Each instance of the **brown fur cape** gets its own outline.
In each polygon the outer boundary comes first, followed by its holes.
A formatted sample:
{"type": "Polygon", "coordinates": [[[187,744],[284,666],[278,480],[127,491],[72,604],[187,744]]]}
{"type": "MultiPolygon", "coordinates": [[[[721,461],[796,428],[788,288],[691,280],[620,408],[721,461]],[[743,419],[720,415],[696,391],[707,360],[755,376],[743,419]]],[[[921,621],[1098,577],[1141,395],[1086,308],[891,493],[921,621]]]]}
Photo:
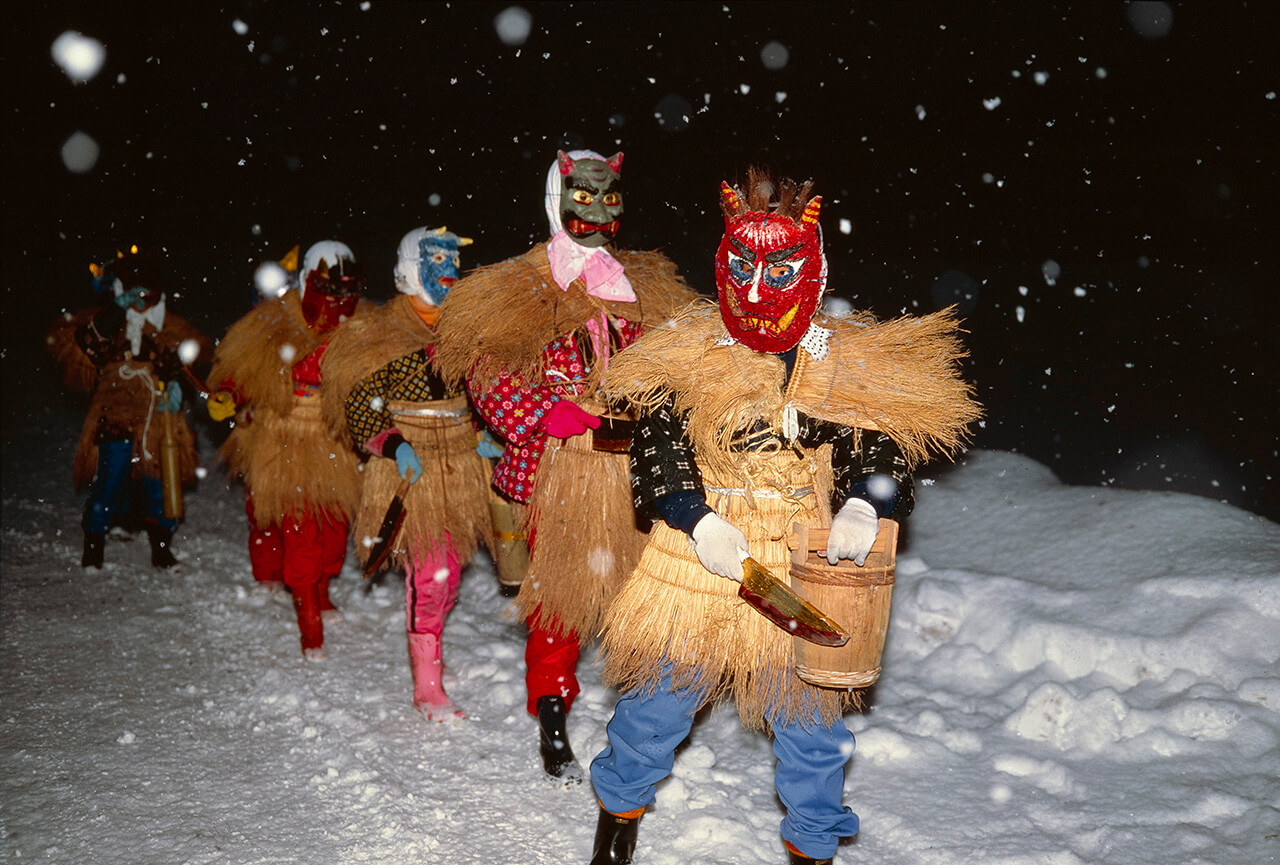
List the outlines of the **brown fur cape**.
{"type": "MultiPolygon", "coordinates": [[[[785,539],[793,522],[829,527],[830,451],[826,446],[799,456],[785,448],[770,454],[746,453],[737,446],[759,419],[779,431],[787,402],[804,414],[857,428],[878,429],[893,438],[913,465],[935,453],[948,454],[961,445],[980,411],[956,366],[964,353],[951,312],[880,322],[866,314],[845,318],[818,318],[815,323],[833,330],[829,355],[819,362],[801,349],[789,383],[781,359],[736,344],[716,345],[725,332],[717,307],[703,303],[686,308],[671,324],[646,335],[616,357],[605,376],[607,393],[644,409],[673,398],[676,411],[688,414],[688,429],[713,509],[747,534],[753,556],[778,577],[789,580],[791,566],[785,539]],[[716,487],[745,489],[747,494],[716,494],[716,487]],[[796,495],[808,485],[813,493],[796,495]]],[[[859,692],[817,688],[794,677],[793,637],[765,620],[736,596],[737,584],[710,573],[699,563],[684,534],[657,523],[637,568],[608,609],[602,646],[605,682],[623,689],[654,690],[667,668],[676,686],[702,692],[707,701],[731,698],[748,727],[808,719],[815,708],[828,723],[859,702],[859,692]]]]}
{"type": "MultiPolygon", "coordinates": [[[[398,416],[395,424],[420,457],[424,474],[410,488],[404,503],[406,518],[392,546],[390,563],[399,566],[447,542],[465,565],[482,543],[493,554],[493,536],[489,507],[489,471],[487,462],[476,452],[477,439],[469,411],[458,418],[398,416]]],[[[359,383],[390,363],[434,344],[436,335],[414,312],[409,297],[401,295],[365,316],[354,318],[337,329],[323,360],[324,380],[322,407],[328,429],[348,443],[353,442],[345,412],[346,399],[359,383]]],[[[401,480],[394,460],[375,457],[365,465],[363,491],[353,531],[358,559],[364,565],[390,502],[401,480]]],[[[407,402],[388,394],[388,407],[394,415],[399,409],[467,409],[466,397],[462,395],[450,400],[407,402]]]]}
{"type": "MultiPolygon", "coordinates": [[[[260,304],[232,325],[218,347],[208,383],[215,389],[232,382],[245,404],[219,455],[233,476],[243,479],[253,502],[254,520],[261,529],[279,523],[288,516],[310,514],[346,523],[354,515],[360,492],[359,458],[348,446],[330,434],[321,420],[319,400],[298,398],[293,390],[292,367],[317,349],[326,337],[308,326],[302,312],[300,292],[291,291],[280,298],[260,304]]],[[[353,319],[368,313],[371,305],[361,302],[353,319]]]]}
{"type": "MultiPolygon", "coordinates": [[[[154,410],[154,395],[146,377],[159,384],[150,360],[135,360],[129,355],[123,330],[117,337],[112,361],[99,368],[82,349],[76,332],[92,320],[102,307],[95,306],[62,318],[53,325],[46,339],[50,352],[61,368],[65,385],[71,390],[91,395],[89,408],[78,444],[73,466],[75,482],[78,488],[88,486],[97,471],[99,441],[106,430],[127,431],[134,442],[134,476],[160,477],[159,455],[164,433],[163,417],[154,410]]],[[[143,331],[163,349],[177,349],[183,342],[194,341],[200,350],[195,362],[208,358],[212,350],[211,341],[180,315],[166,311],[163,330],[158,332],[148,323],[143,331]]],[[[179,447],[179,461],[183,485],[194,484],[198,460],[194,436],[182,411],[173,416],[173,431],[179,447]]]]}

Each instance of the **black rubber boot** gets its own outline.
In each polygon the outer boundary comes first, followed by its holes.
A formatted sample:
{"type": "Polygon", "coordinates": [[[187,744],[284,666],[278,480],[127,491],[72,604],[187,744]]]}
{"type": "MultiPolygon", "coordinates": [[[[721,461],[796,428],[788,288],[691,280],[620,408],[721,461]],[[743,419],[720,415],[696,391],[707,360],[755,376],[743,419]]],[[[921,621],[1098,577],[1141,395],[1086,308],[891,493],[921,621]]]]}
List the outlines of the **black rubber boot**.
{"type": "Polygon", "coordinates": [[[170,548],[172,539],[172,531],[157,524],[148,524],[146,528],[151,548],[151,562],[154,567],[166,569],[178,564],[178,560],[173,555],[170,548]]]}
{"type": "Polygon", "coordinates": [[[628,865],[632,864],[637,835],[639,817],[628,818],[615,815],[601,808],[599,814],[592,855],[589,865],[628,865]]]}
{"type": "Polygon", "coordinates": [[[788,849],[789,865],[833,865],[833,858],[814,859],[795,852],[788,849]]]}
{"type": "Polygon", "coordinates": [[[89,568],[102,569],[104,562],[104,556],[105,534],[84,532],[84,545],[81,563],[82,568],[89,568]]]}
{"type": "Polygon", "coordinates": [[[536,704],[539,729],[540,753],[546,774],[567,786],[582,783],[584,774],[572,751],[566,729],[567,709],[564,698],[558,695],[539,696],[536,704]]]}

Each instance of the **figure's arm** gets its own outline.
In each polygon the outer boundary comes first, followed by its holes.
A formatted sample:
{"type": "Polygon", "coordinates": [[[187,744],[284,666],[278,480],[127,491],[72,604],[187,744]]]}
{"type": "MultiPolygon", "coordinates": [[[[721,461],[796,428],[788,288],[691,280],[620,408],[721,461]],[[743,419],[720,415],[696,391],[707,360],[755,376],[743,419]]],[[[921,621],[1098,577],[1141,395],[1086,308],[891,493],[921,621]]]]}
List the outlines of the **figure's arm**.
{"type": "Polygon", "coordinates": [[[511,445],[521,447],[538,438],[557,433],[577,434],[592,424],[586,412],[573,411],[578,407],[551,386],[530,384],[523,376],[504,371],[486,379],[474,374],[468,378],[467,385],[477,412],[493,432],[511,445]],[[584,429],[576,429],[575,419],[584,429]],[[563,420],[565,425],[561,426],[556,420],[563,420]],[[555,408],[563,402],[565,408],[555,408]]]}
{"type": "Polygon", "coordinates": [[[346,418],[354,441],[370,453],[380,456],[393,456],[395,448],[404,438],[387,406],[387,394],[391,393],[394,386],[403,376],[403,370],[398,368],[404,361],[396,361],[381,368],[355,386],[347,397],[344,404],[346,418]],[[389,445],[391,450],[384,452],[383,447],[389,445]]]}
{"type": "Polygon", "coordinates": [[[689,535],[700,562],[711,572],[740,581],[742,577],[742,559],[747,555],[748,545],[745,535],[736,527],[717,515],[707,503],[701,474],[696,464],[694,450],[686,434],[685,418],[677,418],[669,401],[640,417],[631,446],[632,487],[636,509],[642,513],[650,511],[663,519],[668,525],[689,535]]]}
{"type": "Polygon", "coordinates": [[[828,440],[832,445],[832,463],[834,478],[832,502],[833,520],[828,543],[827,560],[833,565],[840,559],[852,559],[859,567],[864,563],[878,532],[878,519],[892,517],[900,520],[910,513],[914,505],[914,486],[912,477],[900,450],[888,436],[876,430],[856,430],[830,423],[810,421],[810,425],[802,434],[810,437],[812,444],[828,440]]]}

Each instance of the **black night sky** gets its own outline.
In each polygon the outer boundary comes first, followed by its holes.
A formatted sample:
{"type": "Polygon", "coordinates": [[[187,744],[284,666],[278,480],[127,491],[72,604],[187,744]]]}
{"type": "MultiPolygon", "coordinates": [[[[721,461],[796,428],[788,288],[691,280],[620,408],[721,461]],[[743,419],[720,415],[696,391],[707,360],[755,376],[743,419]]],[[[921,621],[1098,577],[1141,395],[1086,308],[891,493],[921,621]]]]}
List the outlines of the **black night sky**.
{"type": "Polygon", "coordinates": [[[314,2],[256,0],[223,3],[125,2],[22,3],[11,9],[5,64],[4,464],[8,475],[33,427],[68,436],[39,406],[63,400],[43,353],[42,332],[57,313],[93,302],[86,265],[135,240],[164,250],[172,305],[216,337],[248,308],[255,265],[328,236],[346,241],[371,270],[370,295],[387,299],[398,238],[416,225],[441,225],[474,238],[464,268],[510,257],[546,235],[540,188],[557,147],[626,152],[623,246],[665,249],[697,289],[713,292],[711,259],[721,231],[716,188],[756,163],[814,182],[821,195],[833,294],[885,317],[960,302],[971,336],[969,375],[989,413],[975,447],[1016,450],[1047,464],[1067,483],[1195,492],[1279,519],[1276,348],[1280,130],[1280,10],[1272,3],[745,3],[522,3],[532,26],[520,44],[505,43],[494,20],[513,3],[314,2]],[[105,43],[106,64],[88,83],[74,83],[54,61],[49,46],[68,29],[105,43]],[[90,171],[69,171],[60,152],[76,131],[92,137],[101,151],[90,171]]]}

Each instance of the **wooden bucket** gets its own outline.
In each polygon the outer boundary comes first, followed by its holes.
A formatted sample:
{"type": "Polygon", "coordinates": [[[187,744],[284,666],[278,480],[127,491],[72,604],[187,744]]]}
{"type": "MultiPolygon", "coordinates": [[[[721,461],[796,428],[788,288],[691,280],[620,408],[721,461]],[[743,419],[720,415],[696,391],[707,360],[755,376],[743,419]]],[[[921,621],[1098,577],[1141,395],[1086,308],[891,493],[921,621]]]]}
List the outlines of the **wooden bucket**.
{"type": "Polygon", "coordinates": [[[842,560],[833,567],[817,551],[826,549],[828,530],[809,528],[795,523],[788,545],[791,550],[790,576],[793,590],[839,624],[851,638],[842,647],[825,647],[794,637],[795,672],[804,682],[824,688],[845,689],[867,687],[878,679],[889,620],[891,597],[894,583],[898,523],[880,518],[878,535],[864,565],[859,567],[850,560],[842,560]]]}

